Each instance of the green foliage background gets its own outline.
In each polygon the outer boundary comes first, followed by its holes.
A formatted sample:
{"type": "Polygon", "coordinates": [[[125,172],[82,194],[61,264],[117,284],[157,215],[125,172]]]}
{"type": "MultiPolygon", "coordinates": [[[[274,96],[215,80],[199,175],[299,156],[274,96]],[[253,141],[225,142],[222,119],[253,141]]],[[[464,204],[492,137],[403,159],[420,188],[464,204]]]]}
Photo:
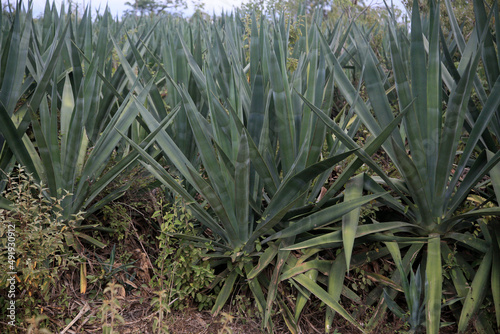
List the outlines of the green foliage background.
{"type": "MultiPolygon", "coordinates": [[[[199,11],[190,19],[157,13],[163,5],[154,1],[129,4],[140,11],[116,21],[108,11],[92,20],[89,7],[80,15],[47,4],[43,17],[33,20],[31,7],[2,12],[0,24],[0,125],[1,213],[26,234],[18,249],[28,249],[35,240],[54,240],[39,261],[51,268],[50,256],[60,260],[69,254],[101,251],[109,245],[108,233],[115,233],[118,241],[136,234],[144,252],[143,241],[124,205],[118,202],[137,189],[136,171],[149,175],[140,187],[153,198],[153,210],[142,214],[142,231],[153,231],[155,274],[152,280],[157,288],[155,330],[162,331],[164,316],[190,298],[219,314],[237,290],[252,295],[264,328],[272,333],[278,313],[291,333],[298,333],[305,306],[315,305],[323,312],[325,332],[331,332],[336,315],[361,332],[375,331],[389,310],[407,322],[411,332],[437,333],[445,325],[464,333],[473,326],[482,334],[496,331],[500,322],[499,220],[500,166],[500,82],[498,2],[430,1],[407,3],[411,17],[403,20],[401,13],[366,7],[363,1],[307,2],[249,2],[236,12],[210,18],[199,11]],[[8,177],[20,163],[31,178],[13,184],[8,177]],[[374,314],[365,322],[351,305],[369,306],[374,314]],[[34,214],[37,197],[44,209],[39,220],[34,214]],[[212,288],[213,295],[202,294],[212,288]]],[[[116,264],[116,246],[102,263],[103,276],[86,274],[86,262],[80,263],[80,291],[96,283],[96,277],[121,279],[120,284],[111,282],[106,290],[111,296],[101,311],[103,327],[112,332],[121,306],[116,296],[134,288],[133,264],[116,264]]],[[[25,283],[34,274],[21,269],[25,283]]],[[[137,212],[144,205],[128,203],[137,212]]]]}

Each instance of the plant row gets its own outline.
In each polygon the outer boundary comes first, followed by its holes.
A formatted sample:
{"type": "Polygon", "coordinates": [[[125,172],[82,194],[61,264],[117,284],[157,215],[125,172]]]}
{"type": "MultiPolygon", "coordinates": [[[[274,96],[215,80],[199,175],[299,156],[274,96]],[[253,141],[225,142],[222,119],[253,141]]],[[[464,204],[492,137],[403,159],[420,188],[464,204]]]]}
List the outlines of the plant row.
{"type": "MultiPolygon", "coordinates": [[[[333,22],[305,13],[267,16],[256,12],[239,12],[214,18],[132,17],[116,20],[107,11],[93,20],[88,9],[80,15],[47,5],[43,17],[33,20],[31,8],[2,13],[0,48],[0,169],[9,174],[19,164],[44,186],[40,195],[61,205],[54,219],[65,226],[65,244],[79,250],[84,245],[106,247],[88,231],[113,232],[110,228],[85,220],[124,194],[129,184],[112,187],[117,177],[140,165],[162,183],[163,191],[178,195],[205,232],[197,237],[174,234],[201,248],[218,274],[213,284],[221,287],[212,311],[219,314],[237,284],[244,284],[251,292],[262,315],[263,325],[272,332],[271,312],[279,308],[290,331],[297,334],[301,312],[312,295],[325,305],[325,331],[330,333],[335,315],[342,317],[362,332],[373,331],[389,310],[406,319],[412,330],[437,334],[443,325],[442,312],[450,312],[459,332],[465,332],[471,322],[481,334],[496,331],[500,323],[500,227],[499,223],[500,161],[500,19],[497,1],[490,6],[481,0],[474,1],[476,23],[472,34],[463,37],[450,0],[443,0],[447,13],[442,13],[438,1],[429,1],[430,14],[420,15],[418,1],[414,1],[409,27],[401,24],[388,9],[382,42],[374,48],[370,42],[375,30],[344,19],[333,22]],[[394,270],[369,275],[377,284],[363,297],[345,282],[351,271],[384,259],[390,259],[394,270]],[[364,326],[346,308],[345,302],[374,306],[374,315],[364,326]],[[278,291],[288,283],[296,290],[295,303],[289,303],[278,291]],[[440,16],[448,14],[451,34],[444,36],[440,16]]],[[[15,203],[5,197],[0,199],[1,209],[10,210],[15,203]]],[[[0,191],[9,190],[6,176],[1,178],[0,191]]]]}

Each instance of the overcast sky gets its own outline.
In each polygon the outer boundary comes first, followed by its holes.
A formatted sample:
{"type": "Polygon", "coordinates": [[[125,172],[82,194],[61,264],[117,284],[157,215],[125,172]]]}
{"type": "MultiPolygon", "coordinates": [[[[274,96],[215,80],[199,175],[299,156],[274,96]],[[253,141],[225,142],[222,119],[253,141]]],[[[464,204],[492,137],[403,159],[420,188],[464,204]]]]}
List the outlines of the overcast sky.
{"type": "MultiPolygon", "coordinates": [[[[94,13],[98,8],[102,13],[107,3],[110,9],[113,16],[120,15],[126,10],[131,8],[123,4],[128,1],[126,0],[74,0],[73,3],[77,3],[79,6],[83,7],[91,4],[92,10],[94,13]]],[[[218,15],[222,10],[229,11],[237,7],[243,2],[247,2],[244,0],[201,0],[205,5],[204,11],[211,15],[214,11],[218,15]]],[[[46,0],[33,0],[34,17],[42,13],[45,6],[46,0]]],[[[183,11],[184,16],[190,16],[193,12],[194,7],[191,0],[185,0],[188,2],[189,8],[183,11]]],[[[366,0],[365,4],[383,4],[383,0],[372,0],[374,1],[366,0]]],[[[401,0],[394,0],[394,5],[402,8],[401,0]]],[[[58,7],[63,0],[50,0],[50,2],[55,1],[58,7]]],[[[24,3],[27,3],[27,0],[23,0],[24,3]]],[[[134,0],[128,0],[130,2],[134,2],[134,0]]],[[[389,3],[390,3],[390,0],[385,0],[389,3]]],[[[14,0],[10,2],[15,2],[14,0]]]]}

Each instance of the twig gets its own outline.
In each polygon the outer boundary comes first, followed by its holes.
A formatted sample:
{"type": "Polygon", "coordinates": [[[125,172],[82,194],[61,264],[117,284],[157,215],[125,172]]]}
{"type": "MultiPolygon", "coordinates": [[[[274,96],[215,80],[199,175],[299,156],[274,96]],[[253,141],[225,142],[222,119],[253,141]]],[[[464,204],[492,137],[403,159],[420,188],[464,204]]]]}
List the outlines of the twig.
{"type": "Polygon", "coordinates": [[[89,309],[90,311],[90,305],[89,307],[88,303],[85,303],[84,307],[83,307],[75,318],[59,333],[62,334],[63,334],[67,332],[89,309]]]}
{"type": "Polygon", "coordinates": [[[304,319],[311,328],[317,333],[321,333],[318,329],[313,326],[313,325],[307,317],[304,317],[304,319]]]}
{"type": "Polygon", "coordinates": [[[86,317],[78,327],[76,331],[78,333],[83,326],[88,322],[90,318],[96,314],[97,310],[98,309],[94,309],[88,317],[86,317]]]}
{"type": "Polygon", "coordinates": [[[19,329],[24,330],[25,328],[17,326],[18,325],[12,325],[2,321],[0,321],[0,325],[1,324],[8,326],[14,327],[19,329]]]}

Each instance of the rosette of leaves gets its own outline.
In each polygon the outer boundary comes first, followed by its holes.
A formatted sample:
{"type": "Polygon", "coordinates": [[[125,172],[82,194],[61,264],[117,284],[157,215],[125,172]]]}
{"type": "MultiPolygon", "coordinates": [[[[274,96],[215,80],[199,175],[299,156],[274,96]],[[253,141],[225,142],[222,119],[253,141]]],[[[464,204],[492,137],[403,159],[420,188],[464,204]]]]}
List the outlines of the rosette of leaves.
{"type": "MultiPolygon", "coordinates": [[[[225,17],[224,26],[216,26],[204,37],[207,53],[202,64],[195,59],[184,39],[179,39],[202,99],[194,101],[187,87],[177,83],[161,64],[157,64],[159,70],[181,98],[181,112],[187,119],[201,165],[195,166],[188,155],[166,131],[158,130],[158,122],[144,107],[139,113],[150,131],[158,131],[153,143],[185,181],[181,184],[155,159],[129,139],[129,143],[140,153],[143,165],[169,189],[180,195],[193,215],[207,230],[214,250],[206,255],[220,273],[217,282],[224,280],[213,310],[214,314],[220,312],[238,281],[244,283],[253,293],[258,308],[264,315],[264,323],[272,330],[270,318],[274,305],[279,305],[291,331],[298,332],[297,321],[305,302],[299,302],[294,315],[277,291],[281,281],[291,281],[301,292],[301,299],[312,292],[327,305],[360,329],[359,323],[339,304],[335,294],[342,290],[342,284],[331,284],[332,293],[326,293],[307,271],[315,271],[318,262],[304,265],[285,247],[310,236],[309,231],[316,229],[322,233],[348,213],[384,194],[383,190],[364,196],[356,190],[344,196],[339,193],[359,166],[351,166],[330,191],[338,194],[319,208],[315,205],[335,165],[355,153],[361,163],[373,164],[368,152],[376,150],[394,130],[401,117],[395,119],[379,132],[380,136],[365,148],[358,147],[352,138],[357,132],[360,120],[351,122],[352,113],[331,131],[320,118],[328,118],[333,102],[333,85],[338,78],[336,70],[321,53],[321,35],[316,29],[305,29],[292,52],[301,55],[294,73],[287,70],[288,26],[283,18],[274,20],[273,25],[261,19],[259,29],[254,15],[249,43],[250,55],[248,64],[238,36],[243,36],[245,26],[234,17],[225,17]],[[323,104],[320,117],[313,111],[314,105],[300,99],[302,93],[315,104],[323,104]],[[351,147],[342,144],[338,137],[343,137],[351,147]]],[[[333,45],[343,64],[351,60],[350,54],[339,55],[347,36],[338,26],[332,37],[333,45]]],[[[364,236],[398,227],[403,223],[392,223],[363,229],[364,236]]],[[[202,247],[207,241],[206,237],[180,236],[202,247]]],[[[319,262],[321,267],[336,268],[337,264],[325,260],[319,262]]],[[[333,229],[341,233],[338,223],[333,229]]]]}
{"type": "MultiPolygon", "coordinates": [[[[374,191],[389,187],[396,196],[391,199],[380,196],[379,201],[398,213],[407,226],[371,237],[370,242],[383,242],[399,268],[389,280],[397,286],[406,284],[411,262],[420,267],[425,285],[425,325],[428,333],[438,333],[441,324],[441,313],[443,296],[450,294],[460,301],[449,307],[456,317],[459,332],[464,332],[475,314],[479,315],[475,325],[480,332],[492,332],[494,326],[479,309],[490,302],[495,306],[496,318],[500,316],[499,269],[494,254],[499,250],[498,227],[499,164],[498,137],[495,130],[500,102],[500,81],[489,74],[489,94],[484,94],[481,107],[469,108],[473,88],[477,91],[476,72],[482,56],[483,63],[494,58],[488,23],[493,15],[499,16],[496,2],[487,17],[482,1],[477,1],[477,26],[467,42],[462,40],[460,63],[449,70],[451,64],[446,61],[451,51],[440,35],[440,16],[439,1],[429,1],[430,13],[428,20],[422,20],[419,13],[418,1],[414,1],[410,34],[398,27],[394,19],[389,22],[390,56],[399,112],[407,110],[401,126],[382,147],[402,177],[389,179],[378,166],[370,166],[379,176],[365,177],[362,188],[374,191]],[[482,195],[484,201],[481,206],[463,211],[464,204],[473,193],[482,195]],[[450,257],[456,265],[446,267],[450,257]],[[465,146],[459,142],[466,137],[465,146]],[[456,247],[464,252],[453,252],[456,247]]],[[[358,61],[364,67],[363,80],[369,100],[365,102],[351,97],[349,101],[370,132],[377,137],[381,127],[394,120],[390,97],[386,92],[386,69],[381,67],[365,35],[355,27],[353,31],[353,40],[357,48],[358,61]]],[[[381,296],[374,316],[366,328],[373,329],[387,309],[382,287],[371,294],[371,300],[376,300],[375,296],[381,296]]],[[[317,237],[287,248],[292,249],[324,246],[340,239],[333,235],[329,238],[317,237]]],[[[347,83],[341,89],[346,97],[353,96],[354,88],[347,83]]],[[[313,109],[332,130],[336,126],[317,109],[313,109]]],[[[393,299],[398,290],[411,291],[407,288],[390,290],[389,295],[393,299]]],[[[330,197],[328,193],[318,205],[323,205],[330,197]]],[[[356,231],[357,222],[346,217],[356,231]]],[[[323,51],[328,54],[330,48],[323,42],[323,51]]],[[[330,54],[327,59],[336,64],[335,56],[330,54]]],[[[483,66],[496,68],[496,61],[483,66]]],[[[356,237],[357,242],[364,240],[356,237]]]]}

